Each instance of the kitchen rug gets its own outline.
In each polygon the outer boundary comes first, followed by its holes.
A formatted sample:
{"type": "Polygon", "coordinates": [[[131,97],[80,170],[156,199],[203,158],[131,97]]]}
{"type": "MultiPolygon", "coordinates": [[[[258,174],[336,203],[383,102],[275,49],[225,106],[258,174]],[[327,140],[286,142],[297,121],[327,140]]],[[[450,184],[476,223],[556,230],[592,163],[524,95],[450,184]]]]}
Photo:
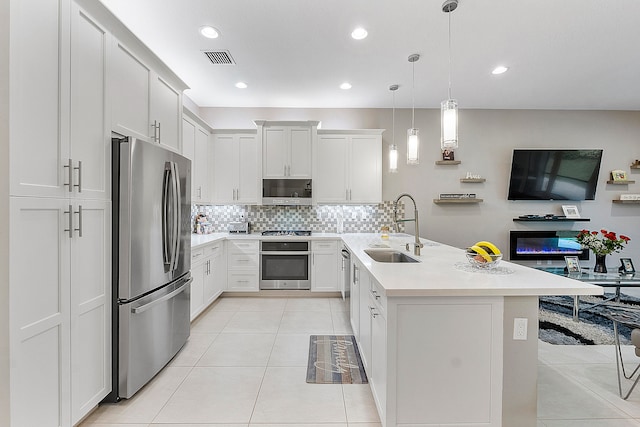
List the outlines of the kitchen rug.
{"type": "Polygon", "coordinates": [[[353,335],[311,335],[310,339],[308,365],[306,382],[318,384],[364,384],[368,383],[367,377],[360,357],[355,338],[353,335]]]}

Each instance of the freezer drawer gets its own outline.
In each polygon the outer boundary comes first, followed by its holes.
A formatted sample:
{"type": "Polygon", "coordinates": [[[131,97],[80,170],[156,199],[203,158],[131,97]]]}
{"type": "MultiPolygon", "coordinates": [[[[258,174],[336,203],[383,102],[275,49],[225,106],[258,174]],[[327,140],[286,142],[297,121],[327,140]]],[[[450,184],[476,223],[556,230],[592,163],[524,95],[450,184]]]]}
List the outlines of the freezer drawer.
{"type": "Polygon", "coordinates": [[[192,279],[189,274],[153,293],[133,302],[119,306],[120,333],[119,338],[119,365],[118,398],[129,398],[152,378],[171,360],[187,341],[190,333],[190,286],[192,279]]]}

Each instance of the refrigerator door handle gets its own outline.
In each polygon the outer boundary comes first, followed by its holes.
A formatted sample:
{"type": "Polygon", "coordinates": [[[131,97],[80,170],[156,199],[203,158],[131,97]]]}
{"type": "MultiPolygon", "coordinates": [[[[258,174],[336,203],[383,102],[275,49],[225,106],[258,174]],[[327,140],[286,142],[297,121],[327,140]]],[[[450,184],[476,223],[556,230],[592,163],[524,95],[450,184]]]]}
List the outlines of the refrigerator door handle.
{"type": "Polygon", "coordinates": [[[170,239],[171,234],[169,229],[170,225],[169,214],[170,216],[170,188],[171,172],[172,172],[169,161],[165,165],[163,181],[162,200],[162,233],[163,255],[163,261],[165,266],[165,270],[171,270],[173,260],[170,256],[170,246],[173,242],[173,238],[170,239]]]}
{"type": "Polygon", "coordinates": [[[171,270],[177,270],[179,257],[181,228],[181,190],[180,186],[178,166],[176,162],[171,162],[171,170],[173,181],[172,183],[173,187],[173,213],[172,217],[173,223],[173,234],[172,253],[171,270]]]}
{"type": "Polygon", "coordinates": [[[151,302],[141,306],[133,308],[131,310],[133,314],[137,314],[142,313],[148,310],[154,306],[168,300],[172,298],[183,291],[193,280],[193,278],[189,278],[185,283],[178,288],[166,295],[151,302]]]}

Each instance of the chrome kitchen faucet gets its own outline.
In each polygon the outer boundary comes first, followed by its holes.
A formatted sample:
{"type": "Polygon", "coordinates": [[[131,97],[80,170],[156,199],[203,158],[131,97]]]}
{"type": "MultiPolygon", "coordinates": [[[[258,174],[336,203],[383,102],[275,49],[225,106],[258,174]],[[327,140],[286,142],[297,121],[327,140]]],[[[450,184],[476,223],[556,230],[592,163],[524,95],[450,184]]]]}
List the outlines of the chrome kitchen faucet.
{"type": "MultiPolygon", "coordinates": [[[[403,193],[395,200],[394,205],[394,225],[397,232],[398,230],[398,223],[403,222],[415,222],[415,230],[414,255],[420,256],[420,248],[425,246],[420,242],[419,233],[419,229],[418,212],[417,208],[416,203],[413,197],[407,193],[403,193]],[[398,203],[402,197],[408,197],[413,202],[414,208],[414,219],[397,219],[397,210],[398,203]]],[[[407,251],[408,249],[408,243],[407,245],[407,251]]]]}

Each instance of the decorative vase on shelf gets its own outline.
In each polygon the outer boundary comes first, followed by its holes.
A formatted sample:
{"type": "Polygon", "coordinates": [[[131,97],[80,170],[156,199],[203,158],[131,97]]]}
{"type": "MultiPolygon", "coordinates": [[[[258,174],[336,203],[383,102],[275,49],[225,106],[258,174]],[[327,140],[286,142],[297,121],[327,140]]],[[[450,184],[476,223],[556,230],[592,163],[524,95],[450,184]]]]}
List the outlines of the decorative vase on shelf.
{"type": "Polygon", "coordinates": [[[594,268],[594,272],[597,273],[607,273],[606,262],[606,254],[604,254],[600,255],[596,254],[596,260],[594,268]]]}

